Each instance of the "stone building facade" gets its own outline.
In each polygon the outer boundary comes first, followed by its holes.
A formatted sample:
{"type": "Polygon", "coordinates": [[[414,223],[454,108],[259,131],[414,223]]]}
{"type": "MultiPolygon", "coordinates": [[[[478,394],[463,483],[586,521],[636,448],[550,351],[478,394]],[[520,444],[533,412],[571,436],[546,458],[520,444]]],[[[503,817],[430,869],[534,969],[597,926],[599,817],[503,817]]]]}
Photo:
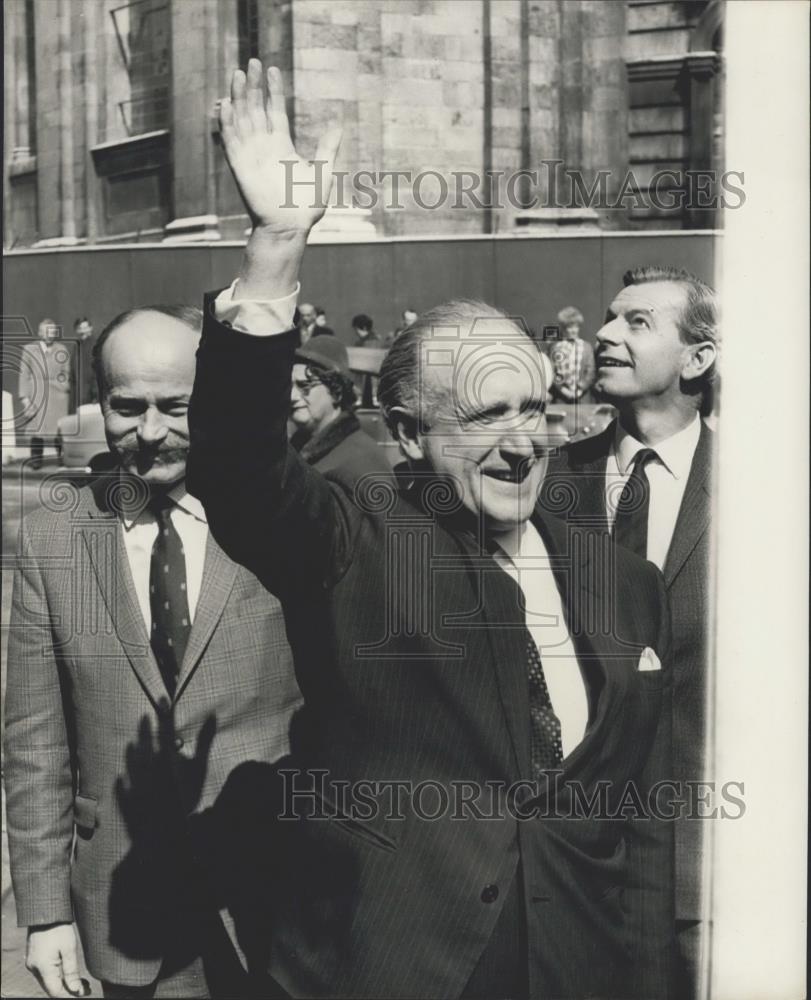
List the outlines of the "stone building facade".
{"type": "Polygon", "coordinates": [[[344,202],[354,207],[333,210],[321,228],[328,235],[474,234],[571,227],[654,229],[706,228],[715,225],[715,213],[673,199],[672,209],[644,198],[653,185],[679,193],[687,170],[719,170],[722,121],[721,0],[215,0],[5,0],[4,246],[8,247],[88,243],[241,239],[247,226],[218,141],[215,107],[231,68],[254,54],[283,68],[289,96],[288,111],[300,151],[312,156],[318,133],[339,114],[345,126],[338,168],[346,173],[344,202]],[[395,191],[391,172],[402,171],[395,191]]]}

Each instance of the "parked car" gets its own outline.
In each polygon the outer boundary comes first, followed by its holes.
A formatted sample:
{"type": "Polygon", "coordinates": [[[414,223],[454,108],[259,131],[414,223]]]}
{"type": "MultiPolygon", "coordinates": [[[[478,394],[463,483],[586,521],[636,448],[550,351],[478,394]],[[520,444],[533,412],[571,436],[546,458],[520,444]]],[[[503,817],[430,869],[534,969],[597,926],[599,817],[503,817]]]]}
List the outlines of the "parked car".
{"type": "Polygon", "coordinates": [[[578,404],[569,406],[569,442],[586,438],[601,433],[616,416],[616,409],[612,405],[604,403],[596,404],[578,404]]]}
{"type": "Polygon", "coordinates": [[[60,463],[63,468],[80,469],[87,471],[101,471],[113,464],[113,457],[110,453],[105,438],[103,417],[99,403],[88,403],[78,407],[77,411],[59,419],[57,426],[57,447],[60,463]]]}

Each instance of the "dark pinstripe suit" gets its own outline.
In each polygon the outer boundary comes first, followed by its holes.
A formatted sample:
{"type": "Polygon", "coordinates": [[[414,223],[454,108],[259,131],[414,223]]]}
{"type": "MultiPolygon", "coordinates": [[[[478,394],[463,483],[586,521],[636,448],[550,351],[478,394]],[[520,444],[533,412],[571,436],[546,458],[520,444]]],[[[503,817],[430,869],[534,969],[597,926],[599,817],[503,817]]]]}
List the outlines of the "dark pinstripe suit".
{"type": "MultiPolygon", "coordinates": [[[[207,311],[190,416],[189,488],[205,502],[212,530],[225,549],[282,594],[305,707],[290,741],[295,766],[326,771],[331,781],[432,781],[451,798],[453,782],[512,784],[531,775],[524,615],[519,591],[456,513],[445,488],[430,476],[401,491],[394,480],[377,477],[355,491],[337,475],[326,480],[287,448],[284,431],[295,334],[259,339],[221,328],[207,311]]],[[[288,902],[273,942],[273,975],[296,996],[459,997],[494,930],[502,906],[518,873],[527,932],[528,982],[532,997],[668,995],[672,898],[672,843],[668,826],[647,820],[631,824],[594,819],[456,819],[447,811],[433,821],[421,819],[413,801],[403,801],[401,818],[387,814],[385,796],[373,794],[367,816],[351,812],[328,785],[322,797],[333,820],[303,819],[292,825],[288,902]]],[[[623,554],[610,564],[592,559],[559,522],[536,520],[552,556],[589,695],[590,721],[585,739],[564,762],[564,777],[592,792],[600,779],[610,783],[612,803],[629,778],[643,791],[669,768],[669,708],[668,623],[663,585],[657,570],[623,554]],[[646,646],[658,649],[665,667],[650,674],[637,671],[640,652],[646,646]]],[[[569,787],[554,800],[565,813],[569,787]]]]}
{"type": "MultiPolygon", "coordinates": [[[[671,612],[673,636],[673,732],[674,780],[705,781],[705,741],[707,678],[711,620],[710,532],[713,432],[703,423],[663,571],[671,612]]],[[[563,449],[551,463],[540,497],[548,510],[564,515],[572,522],[585,520],[606,530],[604,485],[607,458],[612,446],[616,425],[613,421],[604,432],[563,449]]],[[[676,823],[676,913],[679,920],[699,920],[702,843],[702,824],[692,819],[676,823]]]]}
{"type": "MultiPolygon", "coordinates": [[[[196,814],[213,810],[226,788],[230,797],[228,824],[239,824],[253,774],[287,753],[290,719],[300,702],[280,605],[248,571],[231,561],[209,534],[199,600],[172,705],[150,646],[130,573],[120,519],[112,510],[121,482],[116,474],[78,491],[64,484],[53,490],[48,506],[24,519],[10,624],[6,702],[5,778],[11,865],[19,924],[26,926],[76,920],[91,974],[114,983],[147,984],[155,979],[174,933],[202,906],[219,906],[232,934],[239,901],[246,903],[253,889],[240,883],[244,839],[236,855],[225,824],[195,822],[196,814]],[[213,893],[194,893],[209,875],[213,893]]],[[[252,860],[248,876],[254,886],[260,876],[252,860]]],[[[260,891],[263,920],[268,907],[268,893],[260,891]]]]}

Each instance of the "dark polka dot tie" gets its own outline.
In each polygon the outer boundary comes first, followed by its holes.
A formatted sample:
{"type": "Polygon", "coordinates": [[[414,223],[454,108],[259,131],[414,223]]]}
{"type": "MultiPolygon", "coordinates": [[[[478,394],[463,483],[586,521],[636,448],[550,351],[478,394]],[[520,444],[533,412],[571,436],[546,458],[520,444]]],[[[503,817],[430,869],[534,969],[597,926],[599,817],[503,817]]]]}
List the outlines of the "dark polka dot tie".
{"type": "Polygon", "coordinates": [[[184,549],[179,535],[170,518],[171,502],[151,505],[158,524],[158,535],[153,545],[150,568],[151,645],[170,696],[174,694],[191,627],[187,593],[187,581],[184,549]]]}
{"type": "Polygon", "coordinates": [[[542,771],[560,768],[563,759],[560,722],[554,712],[537,646],[531,636],[528,636],[527,649],[530,715],[531,725],[531,762],[534,780],[540,780],[542,771]]]}

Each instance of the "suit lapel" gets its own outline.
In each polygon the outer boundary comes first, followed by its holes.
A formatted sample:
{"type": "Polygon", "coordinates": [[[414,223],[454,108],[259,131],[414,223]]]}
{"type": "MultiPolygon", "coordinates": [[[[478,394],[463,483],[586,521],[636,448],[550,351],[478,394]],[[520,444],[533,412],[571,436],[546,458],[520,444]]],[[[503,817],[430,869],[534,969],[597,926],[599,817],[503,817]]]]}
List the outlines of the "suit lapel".
{"type": "Polygon", "coordinates": [[[702,423],[699,441],[695,452],[664,567],[664,576],[668,589],[687,559],[710,524],[710,499],[713,450],[713,433],[702,423]]]}
{"type": "Polygon", "coordinates": [[[569,451],[570,471],[566,477],[573,479],[577,492],[576,505],[572,511],[577,515],[578,523],[585,524],[587,519],[594,518],[594,523],[589,526],[608,531],[605,503],[605,477],[607,461],[615,433],[616,421],[612,421],[602,433],[571,446],[569,451]]]}
{"type": "Polygon", "coordinates": [[[123,528],[118,515],[107,508],[104,485],[111,485],[112,481],[108,476],[94,482],[92,492],[96,500],[96,506],[89,505],[86,511],[88,518],[79,529],[100,591],[112,620],[117,638],[148,696],[156,706],[168,700],[168,694],[150,645],[146,627],[137,598],[124,542],[123,528]]]}
{"type": "Polygon", "coordinates": [[[239,566],[226,556],[209,532],[207,538],[205,559],[200,593],[187,646],[180,671],[175,698],[179,697],[197,666],[214,629],[222,616],[224,609],[233,587],[239,566]]]}

